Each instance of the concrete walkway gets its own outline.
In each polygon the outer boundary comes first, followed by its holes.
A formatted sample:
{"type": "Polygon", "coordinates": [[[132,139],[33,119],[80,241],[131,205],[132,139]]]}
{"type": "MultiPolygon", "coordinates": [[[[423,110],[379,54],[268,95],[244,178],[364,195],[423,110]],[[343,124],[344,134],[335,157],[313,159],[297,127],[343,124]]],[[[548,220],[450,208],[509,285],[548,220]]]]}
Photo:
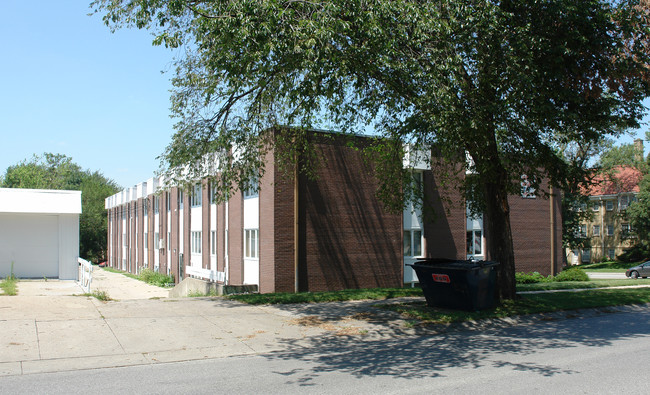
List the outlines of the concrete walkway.
{"type": "Polygon", "coordinates": [[[149,364],[262,353],[306,345],[309,338],[322,335],[353,336],[376,334],[385,329],[386,320],[399,329],[403,322],[396,313],[371,308],[372,302],[354,302],[334,304],[322,304],[315,310],[305,306],[252,306],[220,298],[165,298],[168,290],[148,285],[120,274],[95,269],[91,290],[104,290],[114,300],[105,302],[83,295],[84,291],[74,281],[19,281],[17,296],[0,296],[0,375],[11,375],[149,364]],[[386,314],[390,316],[380,322],[376,318],[386,314]]]}
{"type": "MultiPolygon", "coordinates": [[[[104,291],[115,300],[103,302],[83,294],[83,290],[73,281],[19,281],[17,296],[0,296],[0,376],[163,363],[261,353],[313,346],[319,337],[332,336],[354,342],[372,341],[461,329],[481,329],[486,327],[535,324],[545,320],[550,316],[561,318],[575,316],[575,312],[566,312],[428,327],[412,327],[396,313],[375,308],[376,304],[422,301],[421,297],[374,301],[358,301],[308,304],[252,306],[221,298],[166,298],[167,290],[149,285],[119,274],[96,269],[91,289],[104,291]]],[[[624,309],[650,309],[650,305],[607,308],[608,313],[624,309]]],[[[582,314],[598,314],[597,308],[582,314]]]]}

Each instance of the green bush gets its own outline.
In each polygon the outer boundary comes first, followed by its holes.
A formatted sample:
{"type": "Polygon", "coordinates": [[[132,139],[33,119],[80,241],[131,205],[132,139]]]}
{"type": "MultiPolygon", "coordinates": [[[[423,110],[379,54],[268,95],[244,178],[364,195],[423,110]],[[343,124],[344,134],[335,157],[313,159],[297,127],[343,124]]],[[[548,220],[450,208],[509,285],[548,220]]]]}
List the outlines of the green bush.
{"type": "Polygon", "coordinates": [[[553,281],[559,281],[557,282],[566,281],[589,281],[588,276],[585,271],[580,268],[575,267],[571,267],[565,269],[554,277],[553,281]]]}
{"type": "Polygon", "coordinates": [[[161,287],[167,286],[169,284],[173,284],[174,282],[173,277],[160,273],[155,272],[150,269],[146,268],[141,271],[139,275],[139,279],[149,284],[155,285],[161,287]]]}
{"type": "Polygon", "coordinates": [[[546,282],[551,281],[551,276],[545,277],[538,272],[531,272],[527,273],[515,273],[516,284],[530,284],[535,283],[546,282]]]}

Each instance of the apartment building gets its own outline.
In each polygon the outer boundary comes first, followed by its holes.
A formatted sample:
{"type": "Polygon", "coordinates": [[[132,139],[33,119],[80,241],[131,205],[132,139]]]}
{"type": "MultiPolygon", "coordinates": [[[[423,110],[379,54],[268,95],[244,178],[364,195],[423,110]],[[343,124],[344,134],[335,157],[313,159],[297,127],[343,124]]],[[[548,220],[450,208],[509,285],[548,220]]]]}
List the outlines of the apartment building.
{"type": "Polygon", "coordinates": [[[583,193],[589,195],[589,204],[585,204],[581,209],[591,211],[591,219],[584,222],[580,225],[580,236],[589,238],[589,247],[579,250],[573,250],[568,253],[568,261],[574,264],[597,262],[604,260],[613,260],[627,249],[635,245],[636,237],[625,214],[628,207],[632,202],[636,201],[642,174],[638,169],[627,166],[621,166],[614,169],[612,173],[600,175],[594,178],[592,186],[583,193]]]}
{"type": "MultiPolygon", "coordinates": [[[[186,277],[193,277],[225,285],[257,285],[260,292],[322,291],[355,288],[398,287],[418,280],[407,264],[420,258],[429,257],[490,259],[485,253],[486,238],[482,218],[468,218],[463,197],[453,191],[441,192],[439,179],[426,163],[407,153],[405,161],[423,185],[430,215],[413,204],[400,213],[388,212],[376,196],[377,182],[372,164],[367,163],[360,152],[350,147],[346,138],[314,132],[314,146],[323,160],[314,179],[301,175],[296,179],[284,175],[276,166],[274,152],[268,154],[265,174],[259,181],[259,187],[236,193],[224,204],[215,204],[208,181],[198,182],[191,191],[183,191],[159,178],[153,178],[105,199],[108,212],[109,265],[135,274],[144,267],[173,275],[176,283],[186,277]]],[[[525,196],[513,196],[510,201],[515,254],[519,271],[538,271],[545,274],[555,273],[561,261],[561,225],[558,199],[541,199],[528,191],[525,196]]]]}

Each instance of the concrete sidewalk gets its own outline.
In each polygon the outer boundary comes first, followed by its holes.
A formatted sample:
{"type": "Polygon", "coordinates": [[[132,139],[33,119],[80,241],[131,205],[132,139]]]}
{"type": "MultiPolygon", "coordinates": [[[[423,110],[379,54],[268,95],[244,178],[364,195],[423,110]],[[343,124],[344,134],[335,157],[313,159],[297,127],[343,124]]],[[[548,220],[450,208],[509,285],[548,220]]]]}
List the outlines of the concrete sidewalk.
{"type": "Polygon", "coordinates": [[[367,336],[387,333],[386,320],[399,328],[402,321],[397,314],[372,308],[373,302],[354,302],[305,306],[252,306],[221,298],[192,298],[172,299],[164,297],[168,290],[151,286],[119,274],[96,269],[91,289],[105,290],[110,297],[118,300],[103,302],[88,296],[72,296],[84,294],[81,288],[73,281],[19,281],[17,296],[0,296],[0,375],[11,375],[149,364],[262,353],[306,345],[311,337],[324,335],[367,336]],[[388,314],[387,320],[379,318],[383,314],[388,314]]]}
{"type": "MultiPolygon", "coordinates": [[[[111,298],[120,299],[105,302],[83,295],[84,291],[74,281],[19,281],[17,296],[0,296],[0,376],[151,364],[264,353],[319,344],[317,337],[338,336],[353,342],[371,341],[406,336],[435,334],[449,330],[480,329],[498,326],[538,324],[552,317],[559,319],[575,316],[576,312],[563,312],[415,328],[394,312],[375,308],[376,304],[422,301],[422,297],[372,301],[358,301],[306,304],[251,306],[222,298],[166,298],[168,290],[151,286],[119,274],[96,269],[91,289],[106,291],[111,298]]],[[[607,313],[635,309],[650,309],[650,305],[606,308],[607,313]]],[[[590,309],[580,314],[600,314],[600,309],[590,309]]]]}

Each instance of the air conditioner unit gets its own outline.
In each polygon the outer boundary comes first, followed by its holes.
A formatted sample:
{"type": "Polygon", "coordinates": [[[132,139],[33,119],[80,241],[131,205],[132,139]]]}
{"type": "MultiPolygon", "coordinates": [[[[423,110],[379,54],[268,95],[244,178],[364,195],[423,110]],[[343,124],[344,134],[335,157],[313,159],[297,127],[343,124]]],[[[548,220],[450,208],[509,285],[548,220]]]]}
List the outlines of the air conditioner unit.
{"type": "Polygon", "coordinates": [[[165,247],[164,240],[160,239],[158,244],[158,248],[160,249],[164,249],[165,247]]]}

